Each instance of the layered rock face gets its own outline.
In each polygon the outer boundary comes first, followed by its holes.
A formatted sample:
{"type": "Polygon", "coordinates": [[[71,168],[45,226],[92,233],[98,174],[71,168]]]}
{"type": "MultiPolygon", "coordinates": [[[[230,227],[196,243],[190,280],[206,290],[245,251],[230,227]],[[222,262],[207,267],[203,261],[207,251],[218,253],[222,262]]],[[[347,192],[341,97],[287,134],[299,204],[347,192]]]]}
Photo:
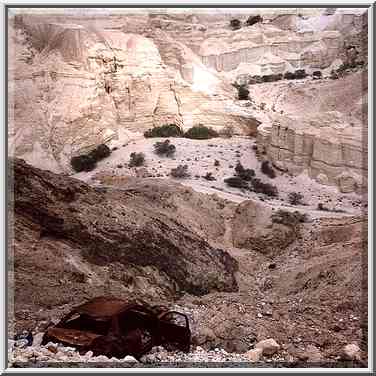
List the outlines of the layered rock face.
{"type": "Polygon", "coordinates": [[[363,29],[365,20],[363,14],[349,10],[337,10],[334,15],[326,15],[324,10],[314,9],[299,10],[295,9],[285,10],[262,10],[263,21],[247,27],[246,21],[248,17],[257,14],[253,9],[249,13],[217,14],[210,15],[198,13],[192,18],[161,15],[155,15],[152,20],[152,25],[166,31],[180,42],[185,43],[199,56],[205,65],[219,72],[228,72],[238,70],[238,75],[242,72],[258,75],[276,74],[303,68],[310,70],[327,68],[344,53],[343,44],[351,36],[356,35],[363,29]],[[230,19],[239,19],[243,25],[239,30],[232,30],[230,26],[230,19]]]}
{"type": "Polygon", "coordinates": [[[260,131],[259,136],[260,145],[264,145],[267,155],[276,166],[289,171],[295,175],[307,170],[310,176],[322,184],[331,185],[337,185],[344,194],[355,191],[360,193],[367,185],[365,158],[365,154],[362,136],[362,128],[341,122],[336,127],[333,123],[336,114],[328,113],[326,123],[323,116],[307,122],[300,117],[286,117],[274,122],[271,128],[264,133],[260,131]]]}
{"type": "Polygon", "coordinates": [[[332,80],[324,81],[318,85],[308,82],[300,87],[291,87],[282,85],[277,91],[278,100],[275,104],[275,111],[270,124],[262,124],[258,129],[257,141],[261,151],[266,153],[265,158],[269,159],[277,166],[295,175],[305,171],[321,184],[337,186],[342,193],[360,192],[367,187],[367,156],[368,152],[367,139],[367,92],[366,73],[359,72],[350,74],[339,80],[332,80]]]}

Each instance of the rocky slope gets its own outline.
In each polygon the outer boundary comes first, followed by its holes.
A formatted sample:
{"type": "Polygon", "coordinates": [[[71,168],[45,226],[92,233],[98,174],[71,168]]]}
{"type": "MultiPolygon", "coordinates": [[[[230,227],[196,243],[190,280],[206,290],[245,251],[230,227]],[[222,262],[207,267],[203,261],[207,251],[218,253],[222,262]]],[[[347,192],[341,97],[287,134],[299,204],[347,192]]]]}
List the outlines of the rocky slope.
{"type": "Polygon", "coordinates": [[[343,346],[351,342],[358,343],[366,358],[366,307],[365,254],[366,246],[364,234],[366,223],[363,216],[345,216],[335,213],[316,218],[298,226],[292,223],[278,224],[271,221],[272,211],[267,205],[250,201],[238,204],[211,195],[201,194],[177,184],[160,180],[129,179],[121,188],[94,188],[73,179],[36,169],[16,159],[12,165],[14,169],[14,243],[10,249],[11,283],[15,292],[14,300],[15,320],[9,323],[17,332],[24,328],[39,332],[51,321],[61,318],[73,306],[88,298],[102,294],[137,298],[171,305],[189,315],[193,334],[193,343],[209,349],[220,347],[229,352],[242,353],[252,348],[254,343],[271,337],[281,344],[279,355],[285,362],[303,359],[307,346],[316,346],[323,360],[336,362],[343,346]],[[249,235],[249,223],[253,231],[249,235]]]}
{"type": "Polygon", "coordinates": [[[185,291],[194,295],[203,295],[213,290],[224,291],[236,291],[238,287],[234,274],[238,267],[237,262],[223,250],[210,246],[204,238],[193,231],[188,223],[180,219],[178,213],[171,212],[172,204],[154,205],[151,200],[147,205],[149,194],[156,197],[157,192],[142,191],[148,187],[130,188],[125,191],[95,189],[79,181],[32,168],[23,162],[16,159],[11,165],[14,173],[14,247],[16,311],[29,304],[44,306],[61,304],[71,300],[72,288],[79,283],[74,299],[82,299],[82,293],[97,294],[100,288],[107,293],[121,294],[139,288],[146,294],[155,298],[179,296],[185,291]],[[111,287],[105,287],[104,274],[115,284],[111,287]],[[42,295],[40,284],[45,285],[42,295]],[[139,195],[145,198],[140,202],[139,195]]]}

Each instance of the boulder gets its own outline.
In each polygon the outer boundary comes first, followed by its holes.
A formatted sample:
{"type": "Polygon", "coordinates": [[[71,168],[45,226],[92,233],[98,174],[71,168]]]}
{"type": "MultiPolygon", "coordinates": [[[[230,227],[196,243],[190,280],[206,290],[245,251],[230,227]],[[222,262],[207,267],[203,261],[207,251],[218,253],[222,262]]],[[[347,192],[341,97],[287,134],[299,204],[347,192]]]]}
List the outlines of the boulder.
{"type": "Polygon", "coordinates": [[[263,349],[261,348],[257,348],[250,350],[244,355],[252,362],[256,362],[260,361],[261,358],[263,354],[263,349]]]}
{"type": "Polygon", "coordinates": [[[270,338],[271,339],[268,339],[258,342],[255,347],[257,349],[261,349],[264,355],[272,355],[276,353],[280,348],[280,346],[274,339],[270,338]]]}
{"type": "Polygon", "coordinates": [[[354,344],[347,344],[342,350],[342,354],[343,359],[348,360],[360,360],[361,356],[361,351],[358,345],[354,344]]]}

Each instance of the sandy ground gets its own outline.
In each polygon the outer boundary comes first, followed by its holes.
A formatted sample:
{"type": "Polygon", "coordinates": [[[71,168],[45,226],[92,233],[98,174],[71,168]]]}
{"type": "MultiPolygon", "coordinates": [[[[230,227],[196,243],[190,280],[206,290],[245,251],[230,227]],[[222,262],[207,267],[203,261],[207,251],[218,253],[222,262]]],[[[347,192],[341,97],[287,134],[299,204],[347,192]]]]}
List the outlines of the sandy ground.
{"type": "MultiPolygon", "coordinates": [[[[172,157],[161,157],[154,153],[153,143],[165,140],[160,138],[145,139],[141,134],[133,134],[131,141],[121,140],[113,141],[112,148],[116,148],[108,158],[98,163],[97,167],[93,172],[75,174],[75,177],[90,183],[100,183],[104,185],[116,185],[120,187],[124,182],[123,178],[129,175],[154,178],[171,179],[191,187],[197,191],[210,194],[216,194],[221,197],[236,202],[240,202],[247,199],[262,200],[275,207],[298,208],[303,211],[308,211],[312,214],[320,217],[328,215],[326,212],[316,210],[319,201],[328,209],[344,210],[338,215],[355,214],[360,214],[362,209],[362,196],[355,194],[341,194],[336,187],[324,186],[314,181],[305,172],[295,177],[276,171],[278,177],[271,179],[260,171],[261,163],[257,158],[253,147],[255,140],[251,138],[236,136],[228,139],[222,138],[216,138],[208,140],[193,140],[182,138],[171,138],[170,140],[176,147],[176,154],[172,157]],[[254,169],[257,177],[263,181],[277,186],[280,195],[273,199],[264,195],[235,188],[228,187],[223,180],[234,175],[234,168],[239,160],[244,167],[254,169]],[[188,165],[190,178],[176,179],[169,176],[171,169],[181,164],[188,165]],[[145,154],[145,162],[143,167],[131,168],[128,165],[131,152],[141,152],[145,154]],[[305,205],[297,206],[290,205],[287,197],[290,192],[301,192],[304,197],[303,201],[305,205]],[[210,182],[202,177],[210,171],[216,180],[210,182]],[[215,160],[219,161],[219,166],[214,165],[215,160]]],[[[329,215],[333,217],[333,211],[329,215]]]]}

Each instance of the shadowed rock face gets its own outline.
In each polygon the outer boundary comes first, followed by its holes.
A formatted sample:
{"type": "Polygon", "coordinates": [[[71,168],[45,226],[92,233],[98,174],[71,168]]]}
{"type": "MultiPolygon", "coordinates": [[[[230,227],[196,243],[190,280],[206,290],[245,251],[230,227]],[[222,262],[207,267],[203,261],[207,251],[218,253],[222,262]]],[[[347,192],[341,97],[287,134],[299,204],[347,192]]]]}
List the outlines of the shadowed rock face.
{"type": "Polygon", "coordinates": [[[28,222],[30,227],[39,233],[40,240],[46,238],[70,244],[73,248],[78,249],[85,260],[95,265],[110,266],[114,263],[145,267],[154,267],[172,283],[176,285],[176,292],[186,291],[194,295],[201,295],[214,291],[237,291],[237,284],[234,274],[237,269],[237,262],[223,250],[213,248],[203,239],[166,214],[159,213],[154,209],[150,212],[147,206],[132,204],[132,192],[106,191],[93,188],[79,181],[31,167],[21,160],[16,159],[11,161],[10,167],[14,170],[14,207],[16,219],[28,222]]]}

